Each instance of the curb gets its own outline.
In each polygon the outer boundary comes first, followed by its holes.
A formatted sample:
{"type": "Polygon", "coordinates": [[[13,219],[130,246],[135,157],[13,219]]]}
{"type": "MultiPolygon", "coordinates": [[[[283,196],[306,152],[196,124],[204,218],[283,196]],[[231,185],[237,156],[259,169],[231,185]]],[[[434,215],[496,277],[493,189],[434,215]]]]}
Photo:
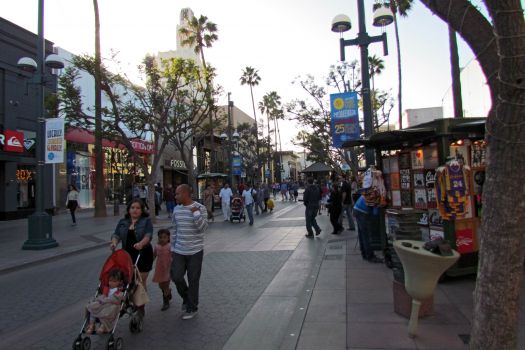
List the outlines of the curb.
{"type": "Polygon", "coordinates": [[[108,242],[104,242],[96,244],[86,247],[82,247],[65,252],[57,253],[57,254],[29,261],[6,267],[0,268],[0,276],[4,275],[27,268],[43,263],[59,260],[63,258],[101,248],[108,245],[108,242]]]}

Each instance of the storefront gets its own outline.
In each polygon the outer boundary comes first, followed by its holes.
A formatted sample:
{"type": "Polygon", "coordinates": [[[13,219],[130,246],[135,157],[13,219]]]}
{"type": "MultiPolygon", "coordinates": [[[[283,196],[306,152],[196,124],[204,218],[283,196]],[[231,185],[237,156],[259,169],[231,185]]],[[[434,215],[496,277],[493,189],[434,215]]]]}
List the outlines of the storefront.
{"type": "MultiPolygon", "coordinates": [[[[0,195],[2,199],[0,202],[0,220],[8,220],[24,218],[33,213],[35,209],[36,185],[36,176],[35,141],[36,133],[32,131],[20,130],[16,131],[7,129],[0,132],[0,178],[4,184],[0,191],[0,195]]],[[[45,202],[45,207],[52,214],[52,198],[50,190],[45,202]]],[[[52,167],[47,165],[46,170],[46,174],[50,176],[52,167]]]]}
{"type": "Polygon", "coordinates": [[[164,164],[162,168],[162,184],[164,188],[167,188],[167,185],[170,184],[175,188],[179,185],[188,183],[188,169],[186,164],[183,160],[171,158],[172,159],[164,159],[164,164]]]}
{"type": "Polygon", "coordinates": [[[415,223],[419,228],[415,238],[425,241],[441,238],[448,240],[453,248],[461,254],[461,258],[455,266],[446,272],[449,276],[476,273],[479,244],[478,234],[482,210],[481,197],[485,172],[485,163],[484,118],[440,119],[411,128],[374,134],[370,139],[344,144],[345,148],[360,144],[375,148],[378,159],[377,163],[378,169],[382,171],[387,206],[374,238],[375,242],[384,242],[385,231],[391,234],[399,224],[396,220],[396,213],[407,213],[412,209],[419,219],[415,223]]]}
{"type": "MultiPolygon", "coordinates": [[[[92,133],[86,130],[70,128],[66,133],[65,138],[67,142],[66,153],[66,165],[57,171],[57,193],[61,200],[58,204],[65,202],[66,193],[68,184],[74,184],[79,191],[79,206],[84,207],[93,207],[95,195],[95,168],[94,137],[92,133]]],[[[144,183],[144,175],[140,166],[135,163],[132,156],[122,145],[116,146],[115,142],[104,139],[102,143],[104,150],[103,158],[104,166],[103,170],[104,174],[106,201],[112,201],[116,199],[121,203],[126,203],[131,197],[131,190],[134,183],[144,183]]],[[[153,151],[153,145],[143,140],[133,140],[132,145],[146,163],[151,164],[151,155],[153,151]]]]}

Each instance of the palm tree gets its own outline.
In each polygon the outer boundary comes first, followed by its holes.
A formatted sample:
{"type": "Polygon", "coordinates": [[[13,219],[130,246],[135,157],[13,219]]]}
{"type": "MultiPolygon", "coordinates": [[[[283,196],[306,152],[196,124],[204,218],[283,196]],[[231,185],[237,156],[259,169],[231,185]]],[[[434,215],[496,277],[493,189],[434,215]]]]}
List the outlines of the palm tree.
{"type": "MultiPolygon", "coordinates": [[[[208,17],[202,15],[198,18],[193,15],[189,16],[190,12],[185,12],[183,15],[184,20],[186,20],[186,25],[179,29],[180,34],[184,38],[181,43],[184,46],[193,47],[196,54],[199,54],[205,71],[209,70],[208,69],[205,59],[203,49],[212,47],[212,45],[218,38],[217,33],[218,29],[216,24],[208,20],[208,17]]],[[[214,171],[212,168],[215,160],[214,149],[213,117],[213,113],[211,111],[215,108],[211,107],[209,113],[210,135],[211,152],[210,167],[210,171],[214,171]]],[[[214,104],[209,94],[211,81],[209,77],[210,75],[206,73],[207,97],[211,104],[214,104]]]]}
{"type": "Polygon", "coordinates": [[[397,53],[398,65],[398,102],[399,124],[399,128],[402,129],[402,75],[401,62],[400,43],[397,16],[398,12],[401,17],[407,17],[409,12],[412,7],[413,0],[391,0],[383,4],[374,4],[374,10],[378,6],[389,6],[392,11],[394,15],[394,21],[397,53]]]}
{"type": "Polygon", "coordinates": [[[184,37],[181,44],[184,46],[193,47],[196,54],[199,54],[204,68],[206,69],[207,67],[204,55],[203,48],[210,48],[214,42],[219,39],[217,33],[218,29],[216,24],[208,20],[208,17],[202,15],[198,18],[194,16],[189,17],[189,12],[184,13],[184,18],[187,22],[187,25],[179,29],[179,33],[184,37]]]}
{"type": "Polygon", "coordinates": [[[256,111],[253,94],[253,86],[258,85],[261,79],[258,74],[258,70],[257,70],[252,67],[248,66],[241,72],[243,73],[240,79],[242,85],[248,85],[250,88],[254,117],[256,126],[255,131],[256,135],[256,153],[257,155],[259,168],[260,168],[259,155],[258,129],[258,124],[256,115],[256,111]]]}
{"type": "Polygon", "coordinates": [[[370,78],[372,79],[372,91],[376,90],[375,89],[375,76],[381,74],[385,67],[384,68],[384,63],[383,59],[375,55],[368,57],[369,69],[370,78]]]}
{"type": "MultiPolygon", "coordinates": [[[[273,120],[274,124],[274,136],[275,148],[277,151],[277,144],[278,136],[277,138],[278,128],[278,119],[282,117],[281,98],[276,91],[271,91],[273,92],[268,93],[263,96],[263,101],[259,103],[259,108],[262,114],[266,113],[267,117],[268,133],[268,144],[271,145],[270,138],[270,120],[273,120]]],[[[270,158],[271,160],[270,151],[270,147],[269,145],[268,152],[268,167],[270,170],[270,158]]]]}
{"type": "Polygon", "coordinates": [[[98,0],[93,0],[95,19],[95,208],[94,217],[104,217],[107,215],[106,211],[103,166],[102,130],[101,93],[101,59],[100,36],[100,22],[98,4],[98,0]]]}

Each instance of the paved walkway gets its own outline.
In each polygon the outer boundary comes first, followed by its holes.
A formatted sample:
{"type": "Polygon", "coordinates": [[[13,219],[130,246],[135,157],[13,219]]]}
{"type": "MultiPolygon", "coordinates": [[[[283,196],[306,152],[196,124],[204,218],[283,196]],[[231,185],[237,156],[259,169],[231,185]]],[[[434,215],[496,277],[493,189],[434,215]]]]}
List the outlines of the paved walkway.
{"type": "MultiPolygon", "coordinates": [[[[356,232],[346,231],[340,236],[332,236],[328,218],[325,214],[318,219],[324,233],[312,240],[304,238],[303,203],[277,203],[278,207],[274,214],[257,216],[253,229],[244,224],[222,223],[220,211],[216,211],[216,221],[207,234],[205,252],[209,271],[207,281],[213,281],[215,270],[225,269],[232,272],[225,281],[231,281],[235,293],[251,292],[246,304],[235,305],[235,295],[227,296],[233,299],[220,310],[209,310],[210,319],[218,313],[224,317],[224,327],[217,329],[215,338],[204,340],[202,336],[188,337],[185,348],[257,349],[431,349],[442,350],[467,349],[465,342],[470,331],[474,278],[467,277],[450,280],[438,286],[435,296],[435,314],[420,320],[418,337],[412,340],[407,334],[408,320],[396,314],[393,308],[392,271],[382,265],[362,261],[356,245],[356,232]],[[240,323],[228,314],[242,314],[240,323]],[[245,291],[241,285],[249,285],[245,291]]],[[[0,275],[13,274],[46,261],[74,255],[106,246],[118,218],[113,216],[94,219],[91,210],[84,210],[78,213],[78,226],[71,227],[69,214],[61,214],[53,218],[54,238],[60,243],[59,247],[41,251],[25,251],[20,248],[27,236],[27,220],[0,222],[0,275]]],[[[137,338],[132,348],[139,348],[156,339],[145,332],[142,339],[137,338]]],[[[165,215],[157,222],[154,228],[169,227],[170,222],[165,215]]],[[[206,292],[206,300],[214,297],[213,288],[206,292]]],[[[524,344],[525,336],[520,332],[520,344],[524,344]]],[[[207,315],[204,311],[199,317],[205,322],[207,315]]],[[[108,208],[108,215],[113,213],[112,207],[108,208]]]]}

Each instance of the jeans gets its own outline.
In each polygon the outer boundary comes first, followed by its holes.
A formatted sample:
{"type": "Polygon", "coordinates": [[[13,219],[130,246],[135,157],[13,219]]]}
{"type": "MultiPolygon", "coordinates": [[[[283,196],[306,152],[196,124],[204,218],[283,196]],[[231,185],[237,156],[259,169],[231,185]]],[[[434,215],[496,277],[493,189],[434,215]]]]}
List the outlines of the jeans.
{"type": "Polygon", "coordinates": [[[318,225],[315,218],[319,210],[319,207],[306,207],[305,214],[306,228],[309,235],[313,235],[312,228],[312,227],[315,229],[316,233],[321,231],[321,229],[318,225]]]}
{"type": "Polygon", "coordinates": [[[262,213],[264,209],[262,202],[263,201],[256,201],[255,204],[255,211],[258,216],[259,214],[260,211],[262,213]]]}
{"type": "Polygon", "coordinates": [[[370,235],[369,231],[371,223],[368,215],[356,210],[354,213],[357,222],[358,230],[358,237],[362,258],[368,260],[374,257],[374,253],[370,245],[370,235]]]}
{"type": "Polygon", "coordinates": [[[229,220],[230,214],[230,202],[226,201],[222,201],[222,209],[224,220],[229,220]]]}
{"type": "Polygon", "coordinates": [[[172,279],[175,284],[178,293],[183,300],[183,303],[186,304],[188,312],[198,310],[199,298],[199,284],[202,266],[203,256],[203,250],[193,255],[183,255],[173,252],[172,253],[172,262],[170,274],[172,279]],[[187,272],[188,285],[184,277],[187,272]]]}
{"type": "Polygon", "coordinates": [[[330,221],[333,227],[333,234],[337,234],[344,229],[340,223],[339,220],[341,216],[341,212],[342,212],[340,208],[334,209],[336,208],[331,208],[329,212],[330,214],[330,221]]]}
{"type": "Polygon", "coordinates": [[[253,225],[254,221],[253,216],[253,209],[254,203],[250,203],[252,204],[246,205],[246,209],[248,214],[249,222],[250,225],[253,225]]]}
{"type": "Polygon", "coordinates": [[[166,207],[169,217],[170,215],[170,218],[173,213],[174,208],[175,206],[175,202],[173,201],[167,201],[166,203],[166,207]]]}
{"type": "Polygon", "coordinates": [[[352,215],[353,207],[351,204],[343,204],[343,208],[341,214],[339,218],[339,223],[342,227],[343,223],[343,213],[346,213],[347,219],[348,217],[349,229],[351,230],[355,230],[355,226],[352,215]]]}

